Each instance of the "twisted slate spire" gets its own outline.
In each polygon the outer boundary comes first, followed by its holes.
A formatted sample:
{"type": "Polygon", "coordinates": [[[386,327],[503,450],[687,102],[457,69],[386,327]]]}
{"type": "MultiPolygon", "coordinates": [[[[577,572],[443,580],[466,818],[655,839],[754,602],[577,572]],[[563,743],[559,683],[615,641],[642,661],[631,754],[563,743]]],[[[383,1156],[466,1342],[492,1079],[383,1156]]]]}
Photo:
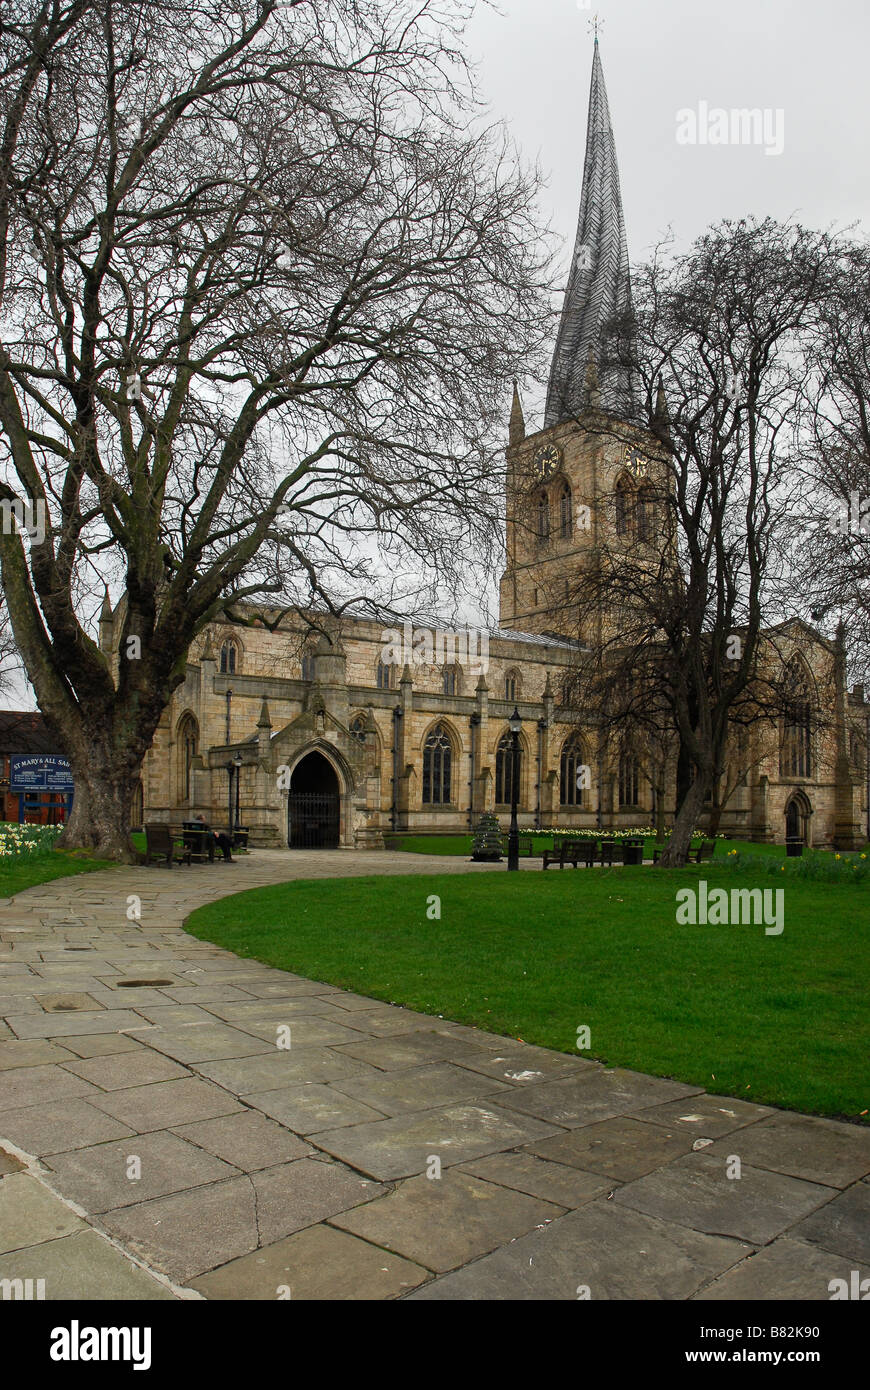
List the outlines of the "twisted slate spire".
{"type": "Polygon", "coordinates": [[[579,415],[590,404],[586,382],[591,352],[598,374],[601,409],[626,420],[636,415],[637,393],[630,368],[615,362],[619,347],[604,331],[611,317],[630,308],[631,298],[628,253],[615,145],[597,37],[593,59],[582,192],[577,233],[549,382],[544,423],[545,428],[579,415]]]}

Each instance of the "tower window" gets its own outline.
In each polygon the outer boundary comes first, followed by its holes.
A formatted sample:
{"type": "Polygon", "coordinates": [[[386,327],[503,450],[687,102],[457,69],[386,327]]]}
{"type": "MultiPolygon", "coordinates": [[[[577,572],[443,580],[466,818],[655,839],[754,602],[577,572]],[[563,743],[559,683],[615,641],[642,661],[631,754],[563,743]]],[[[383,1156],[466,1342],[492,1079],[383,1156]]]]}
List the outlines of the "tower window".
{"type": "Polygon", "coordinates": [[[546,544],[550,537],[550,516],[549,499],[545,490],[538,494],[536,502],[536,532],[539,543],[546,544]]]}
{"type": "Polygon", "coordinates": [[[220,658],[219,669],[221,674],[235,674],[238,668],[238,651],[237,644],[233,641],[227,641],[222,644],[220,651],[220,658]]]}
{"type": "Polygon", "coordinates": [[[451,665],[444,668],[442,672],[442,693],[446,696],[455,696],[459,691],[459,681],[457,669],[455,665],[451,665]]]}
{"type": "Polygon", "coordinates": [[[572,534],[572,497],[570,488],[566,483],[562,489],[559,499],[559,536],[563,539],[569,539],[572,534]]]}
{"type": "Polygon", "coordinates": [[[379,662],[377,668],[376,682],[379,689],[386,690],[391,690],[393,687],[393,669],[391,665],[386,664],[379,662]]]}
{"type": "Polygon", "coordinates": [[[505,677],[505,692],[504,697],[506,701],[515,703],[519,697],[519,680],[517,672],[512,670],[507,673],[505,677]]]}

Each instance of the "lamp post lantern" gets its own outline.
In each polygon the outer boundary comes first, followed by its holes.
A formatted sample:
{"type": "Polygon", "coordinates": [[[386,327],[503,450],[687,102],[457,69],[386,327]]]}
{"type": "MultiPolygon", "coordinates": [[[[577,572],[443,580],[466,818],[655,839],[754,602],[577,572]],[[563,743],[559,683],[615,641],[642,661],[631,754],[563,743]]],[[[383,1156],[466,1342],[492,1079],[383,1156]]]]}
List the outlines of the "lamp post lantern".
{"type": "Polygon", "coordinates": [[[235,765],[234,761],[230,760],[225,765],[228,775],[228,813],[227,830],[229,835],[232,836],[233,822],[233,776],[235,765]]]}
{"type": "Polygon", "coordinates": [[[511,754],[511,815],[508,840],[508,857],[507,870],[512,871],[518,870],[519,850],[519,839],[517,817],[517,806],[519,771],[519,733],[523,722],[516,706],[508,721],[512,739],[511,754]]]}

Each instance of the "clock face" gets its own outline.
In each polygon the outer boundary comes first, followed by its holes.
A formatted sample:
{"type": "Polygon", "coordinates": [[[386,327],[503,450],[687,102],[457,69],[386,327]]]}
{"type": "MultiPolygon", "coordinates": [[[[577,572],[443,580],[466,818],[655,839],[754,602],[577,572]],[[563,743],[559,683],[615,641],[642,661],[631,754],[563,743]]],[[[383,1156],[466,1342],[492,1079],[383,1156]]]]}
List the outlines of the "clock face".
{"type": "Polygon", "coordinates": [[[561,453],[557,445],[547,445],[538,450],[534,459],[535,469],[540,480],[546,480],[556,472],[561,462],[561,453]]]}
{"type": "Polygon", "coordinates": [[[648,461],[637,447],[627,446],[624,452],[623,459],[623,463],[635,477],[643,477],[648,475],[648,461]]]}

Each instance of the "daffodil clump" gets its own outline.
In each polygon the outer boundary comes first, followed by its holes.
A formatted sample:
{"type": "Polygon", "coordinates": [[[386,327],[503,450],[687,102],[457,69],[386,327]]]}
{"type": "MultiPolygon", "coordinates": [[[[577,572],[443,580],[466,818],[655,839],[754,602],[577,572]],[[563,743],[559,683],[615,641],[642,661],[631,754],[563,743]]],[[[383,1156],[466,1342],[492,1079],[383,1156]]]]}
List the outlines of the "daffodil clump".
{"type": "Polygon", "coordinates": [[[17,859],[30,858],[51,853],[63,827],[9,822],[0,822],[0,859],[17,859]]]}

